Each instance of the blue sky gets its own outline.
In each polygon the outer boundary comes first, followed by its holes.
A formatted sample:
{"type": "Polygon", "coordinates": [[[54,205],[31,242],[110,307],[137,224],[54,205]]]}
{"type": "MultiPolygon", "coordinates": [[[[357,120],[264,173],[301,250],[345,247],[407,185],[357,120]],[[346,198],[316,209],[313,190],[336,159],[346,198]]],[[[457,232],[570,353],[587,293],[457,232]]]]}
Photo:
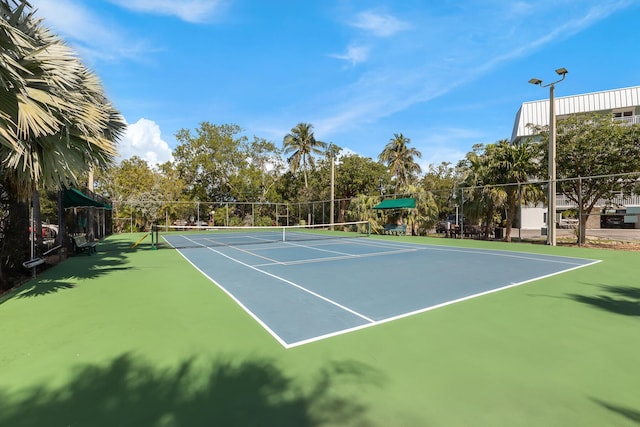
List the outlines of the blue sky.
{"type": "Polygon", "coordinates": [[[477,143],[491,143],[511,136],[515,115],[522,102],[547,98],[548,91],[527,83],[533,76],[549,82],[557,77],[553,70],[563,66],[569,70],[566,80],[556,87],[557,97],[640,85],[640,57],[637,53],[637,24],[640,20],[640,0],[481,0],[473,1],[379,0],[31,0],[39,18],[75,48],[85,63],[100,76],[108,96],[130,125],[118,148],[124,159],[136,154],[152,163],[168,161],[179,129],[196,129],[201,122],[238,124],[249,138],[256,136],[280,145],[285,134],[299,122],[313,123],[316,138],[375,159],[395,133],[403,133],[423,155],[421,166],[458,161],[477,143]]]}

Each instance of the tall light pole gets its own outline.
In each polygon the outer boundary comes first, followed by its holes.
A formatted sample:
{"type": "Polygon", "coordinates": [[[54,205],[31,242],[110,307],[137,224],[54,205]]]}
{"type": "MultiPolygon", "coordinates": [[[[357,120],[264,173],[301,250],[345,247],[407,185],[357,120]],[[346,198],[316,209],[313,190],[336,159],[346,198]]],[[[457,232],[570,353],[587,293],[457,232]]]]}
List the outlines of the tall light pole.
{"type": "Polygon", "coordinates": [[[562,78],[549,84],[544,85],[542,80],[535,78],[530,79],[528,83],[538,85],[544,88],[549,87],[550,91],[549,102],[549,138],[548,157],[549,169],[548,202],[547,225],[547,245],[556,246],[555,218],[556,212],[556,121],[554,96],[555,84],[564,80],[568,72],[566,68],[559,68],[554,71],[562,78]]]}
{"type": "Polygon", "coordinates": [[[334,144],[330,143],[327,148],[328,154],[330,156],[331,166],[331,178],[330,189],[331,193],[330,198],[330,229],[333,230],[334,229],[335,205],[335,170],[336,156],[341,149],[334,144]]]}
{"type": "Polygon", "coordinates": [[[335,153],[332,149],[331,156],[331,192],[330,199],[331,197],[330,206],[330,218],[331,230],[335,229],[333,225],[334,223],[335,209],[335,153]]]}

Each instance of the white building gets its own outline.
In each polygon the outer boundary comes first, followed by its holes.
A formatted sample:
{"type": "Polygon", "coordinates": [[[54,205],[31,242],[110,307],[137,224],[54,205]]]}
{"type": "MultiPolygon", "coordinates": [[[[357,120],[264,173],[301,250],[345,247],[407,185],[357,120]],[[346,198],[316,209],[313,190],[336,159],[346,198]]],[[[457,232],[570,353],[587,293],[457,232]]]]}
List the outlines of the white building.
{"type": "MultiPolygon", "coordinates": [[[[559,118],[573,114],[593,112],[610,113],[615,120],[631,123],[640,123],[640,86],[633,87],[555,98],[555,114],[559,118]]],[[[532,129],[526,125],[530,124],[544,126],[549,125],[549,99],[544,100],[524,102],[517,113],[510,142],[514,143],[525,137],[533,135],[532,129]]]]}
{"type": "MultiPolygon", "coordinates": [[[[612,118],[623,123],[640,124],[640,86],[631,87],[604,91],[563,97],[555,97],[555,113],[557,118],[580,113],[598,112],[611,114],[612,118]]],[[[522,104],[516,115],[515,121],[511,138],[511,143],[516,143],[522,139],[533,136],[533,130],[528,125],[534,125],[545,126],[549,125],[549,99],[526,102],[522,104]]],[[[543,213],[544,209],[537,207],[528,212],[523,208],[521,225],[523,229],[536,229],[546,226],[543,213]]],[[[619,212],[629,227],[633,222],[639,228],[638,216],[630,212],[619,212]]],[[[559,210],[567,209],[572,207],[562,195],[558,195],[556,205],[559,210]]],[[[640,205],[640,200],[637,197],[621,201],[623,206],[640,205]]]]}

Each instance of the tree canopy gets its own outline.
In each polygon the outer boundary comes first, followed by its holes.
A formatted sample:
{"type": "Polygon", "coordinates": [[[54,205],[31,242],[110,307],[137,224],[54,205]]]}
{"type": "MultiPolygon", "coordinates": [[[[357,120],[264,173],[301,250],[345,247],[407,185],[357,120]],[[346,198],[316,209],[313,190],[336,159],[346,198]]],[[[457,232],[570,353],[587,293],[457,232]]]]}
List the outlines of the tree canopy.
{"type": "MultiPolygon", "coordinates": [[[[584,244],[587,217],[601,200],[609,200],[617,193],[630,194],[637,186],[637,176],[624,176],[624,174],[640,171],[640,125],[624,125],[612,120],[609,115],[593,114],[579,114],[560,119],[557,124],[556,153],[556,173],[558,181],[557,189],[570,200],[576,203],[583,214],[578,241],[584,244]],[[581,179],[581,177],[598,177],[593,179],[581,179]]],[[[548,168],[548,151],[549,127],[537,128],[540,139],[541,164],[544,169],[548,168]]]]}

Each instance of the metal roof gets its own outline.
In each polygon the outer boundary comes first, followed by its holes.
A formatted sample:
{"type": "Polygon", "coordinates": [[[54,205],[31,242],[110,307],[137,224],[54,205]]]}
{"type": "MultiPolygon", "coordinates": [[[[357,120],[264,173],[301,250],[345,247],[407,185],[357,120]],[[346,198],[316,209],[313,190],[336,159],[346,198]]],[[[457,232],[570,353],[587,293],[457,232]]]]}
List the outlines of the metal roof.
{"type": "MultiPolygon", "coordinates": [[[[611,111],[633,107],[640,107],[640,86],[624,88],[555,98],[555,112],[557,116],[600,111],[611,111]]],[[[544,126],[549,124],[549,99],[523,103],[517,113],[511,139],[512,143],[523,136],[532,136],[532,131],[526,125],[531,124],[544,126]]]]}

